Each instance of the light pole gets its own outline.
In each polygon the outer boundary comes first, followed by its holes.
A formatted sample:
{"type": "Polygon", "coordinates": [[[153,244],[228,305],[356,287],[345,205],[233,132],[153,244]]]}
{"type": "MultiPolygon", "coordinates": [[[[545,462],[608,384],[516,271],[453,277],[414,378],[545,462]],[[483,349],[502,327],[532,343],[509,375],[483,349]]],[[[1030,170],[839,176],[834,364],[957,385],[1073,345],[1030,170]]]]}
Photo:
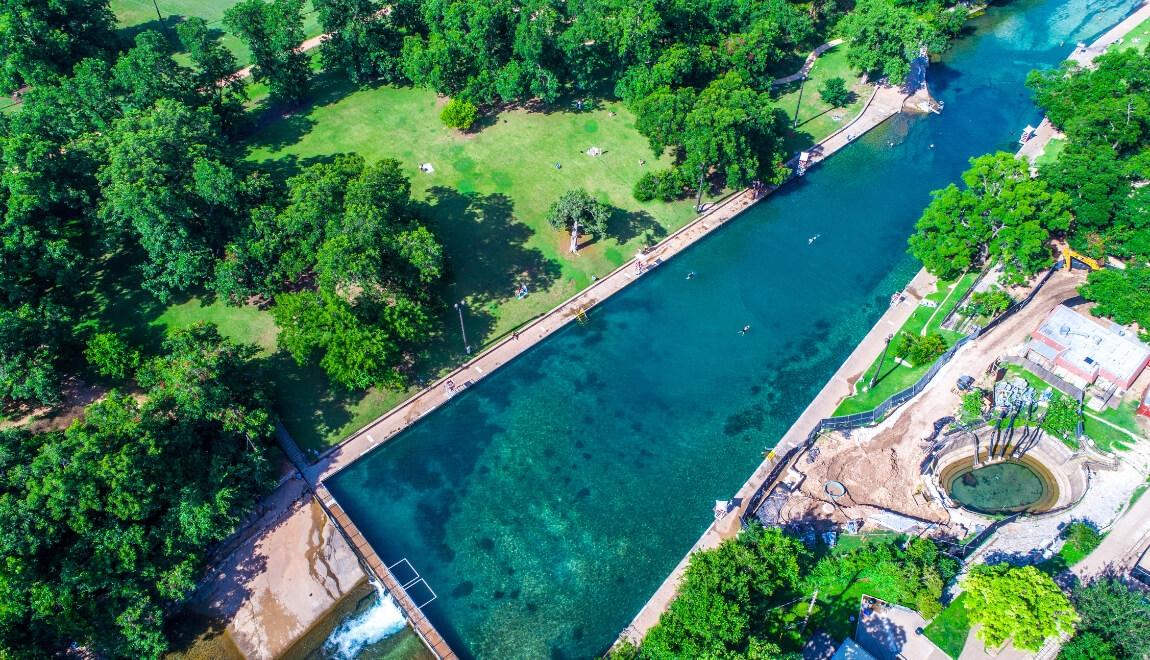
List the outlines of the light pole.
{"type": "Polygon", "coordinates": [[[803,91],[805,86],[806,75],[804,73],[800,80],[800,86],[792,128],[797,128],[799,121],[799,113],[803,91]]]}
{"type": "Polygon", "coordinates": [[[882,369],[886,354],[894,335],[889,333],[885,339],[884,348],[880,357],[879,363],[875,371],[872,375],[868,388],[869,389],[873,388],[875,385],[882,369]]]}
{"type": "Polygon", "coordinates": [[[470,345],[467,339],[463,316],[463,309],[466,305],[465,301],[460,301],[459,303],[455,303],[454,306],[458,313],[462,337],[465,346],[465,350],[468,355],[470,355],[471,349],[470,345]]]}

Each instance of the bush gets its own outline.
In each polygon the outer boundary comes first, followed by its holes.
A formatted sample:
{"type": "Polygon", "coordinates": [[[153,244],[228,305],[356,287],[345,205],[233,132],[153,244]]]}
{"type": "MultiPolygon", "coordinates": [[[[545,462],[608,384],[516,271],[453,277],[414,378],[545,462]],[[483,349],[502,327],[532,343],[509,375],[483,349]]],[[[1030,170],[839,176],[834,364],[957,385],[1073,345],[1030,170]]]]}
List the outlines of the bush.
{"type": "Polygon", "coordinates": [[[1064,440],[1074,437],[1077,431],[1078,417],[1078,410],[1076,402],[1064,397],[1057,397],[1051,401],[1041,426],[1043,430],[1052,435],[1064,440]]]}
{"type": "Polygon", "coordinates": [[[640,202],[648,202],[654,200],[658,194],[660,182],[659,178],[654,172],[647,172],[637,181],[633,189],[633,195],[636,200],[640,202]]]}
{"type": "Polygon", "coordinates": [[[463,130],[468,130],[473,126],[478,117],[478,109],[474,104],[467,100],[455,98],[450,100],[444,107],[440,114],[441,121],[448,127],[463,130]]]}
{"type": "Polygon", "coordinates": [[[1091,632],[1076,634],[1060,651],[1059,660],[1117,660],[1113,646],[1098,634],[1091,632]]]}
{"type": "Polygon", "coordinates": [[[939,334],[933,333],[923,336],[904,332],[900,337],[899,343],[895,352],[897,356],[917,366],[928,364],[943,354],[947,349],[945,341],[939,334]]]}
{"type": "Polygon", "coordinates": [[[1005,291],[997,288],[990,290],[973,294],[963,312],[968,316],[975,316],[996,317],[1007,309],[1014,301],[1005,291]]]}
{"type": "Polygon", "coordinates": [[[1066,542],[1062,552],[1069,565],[1076,563],[1094,551],[1101,544],[1102,536],[1094,527],[1084,521],[1076,521],[1069,524],[1063,531],[1062,535],[1066,542]]]}
{"type": "Polygon", "coordinates": [[[110,332],[102,332],[95,335],[88,341],[84,353],[86,360],[102,376],[119,380],[123,380],[132,374],[140,366],[140,356],[139,352],[131,348],[125,340],[117,334],[110,332]]]}
{"type": "Polygon", "coordinates": [[[819,89],[820,96],[823,101],[835,107],[843,107],[849,104],[851,100],[852,94],[843,78],[839,77],[834,77],[825,81],[823,85],[819,89]]]}
{"type": "Polygon", "coordinates": [[[982,390],[977,389],[963,395],[961,409],[961,417],[964,422],[972,422],[983,416],[984,394],[982,390]]]}

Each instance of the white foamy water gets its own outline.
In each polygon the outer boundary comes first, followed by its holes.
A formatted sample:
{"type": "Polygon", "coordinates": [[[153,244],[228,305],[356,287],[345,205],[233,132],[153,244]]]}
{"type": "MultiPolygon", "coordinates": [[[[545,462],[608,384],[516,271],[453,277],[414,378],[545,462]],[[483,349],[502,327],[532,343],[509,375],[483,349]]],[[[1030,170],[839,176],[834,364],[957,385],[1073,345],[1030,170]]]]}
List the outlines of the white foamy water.
{"type": "Polygon", "coordinates": [[[376,603],[364,612],[340,624],[324,643],[324,650],[328,657],[344,660],[354,660],[364,647],[377,643],[398,632],[406,626],[406,620],[401,610],[384,590],[376,584],[378,594],[376,603]]]}

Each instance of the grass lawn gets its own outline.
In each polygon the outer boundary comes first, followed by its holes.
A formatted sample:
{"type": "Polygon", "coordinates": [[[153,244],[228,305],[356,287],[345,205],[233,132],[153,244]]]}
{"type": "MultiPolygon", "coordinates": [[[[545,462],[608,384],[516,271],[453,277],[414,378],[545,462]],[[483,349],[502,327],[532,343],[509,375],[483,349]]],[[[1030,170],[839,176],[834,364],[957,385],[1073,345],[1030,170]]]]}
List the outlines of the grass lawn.
{"type": "Polygon", "coordinates": [[[786,112],[793,123],[797,104],[799,124],[787,137],[786,144],[789,152],[795,153],[812,145],[839,129],[857,115],[873,91],[873,85],[859,83],[861,77],[852,70],[847,62],[848,47],[844,44],[825,52],[814,64],[804,84],[794,83],[776,88],[776,104],[786,112]],[[854,93],[853,103],[843,108],[834,108],[821,100],[818,90],[826,80],[835,77],[843,78],[854,93]],[[800,86],[802,91],[800,100],[800,86]]]}
{"type": "Polygon", "coordinates": [[[1064,151],[1067,145],[1067,140],[1060,138],[1055,138],[1050,140],[1044,148],[1042,154],[1035,159],[1034,165],[1040,169],[1055,162],[1060,154],[1064,151]]]}
{"type": "Polygon", "coordinates": [[[1147,46],[1150,45],[1150,19],[1138,25],[1129,33],[1124,37],[1123,48],[1132,48],[1142,52],[1146,52],[1147,46]]]}
{"type": "MultiPolygon", "coordinates": [[[[939,327],[953,308],[957,306],[965,294],[977,281],[979,273],[967,273],[952,282],[939,282],[937,291],[925,297],[936,303],[937,307],[919,305],[899,331],[909,333],[936,332],[942,335],[949,345],[961,338],[960,334],[939,327]]],[[[836,416],[868,411],[873,409],[892,395],[914,384],[929,368],[930,364],[909,366],[894,361],[893,356],[888,352],[880,377],[874,388],[859,392],[841,402],[835,412],[836,416]]],[[[864,389],[879,366],[879,355],[859,380],[858,387],[864,389]]]]}
{"type": "Polygon", "coordinates": [[[924,628],[923,635],[952,658],[958,658],[964,647],[971,627],[965,605],[966,594],[962,593],[949,604],[941,613],[924,628]]]}
{"type": "MultiPolygon", "coordinates": [[[[222,21],[225,10],[235,4],[237,0],[155,0],[164,18],[164,24],[172,31],[171,38],[175,42],[174,26],[186,17],[197,16],[206,20],[211,28],[221,30],[221,42],[233,52],[241,64],[249,63],[250,51],[238,38],[224,31],[222,21]]],[[[153,0],[111,0],[110,5],[118,20],[123,35],[132,39],[136,33],[148,29],[163,31],[159,23],[153,0]]],[[[307,37],[318,36],[322,31],[318,23],[318,16],[309,1],[304,8],[304,29],[307,37]]]]}

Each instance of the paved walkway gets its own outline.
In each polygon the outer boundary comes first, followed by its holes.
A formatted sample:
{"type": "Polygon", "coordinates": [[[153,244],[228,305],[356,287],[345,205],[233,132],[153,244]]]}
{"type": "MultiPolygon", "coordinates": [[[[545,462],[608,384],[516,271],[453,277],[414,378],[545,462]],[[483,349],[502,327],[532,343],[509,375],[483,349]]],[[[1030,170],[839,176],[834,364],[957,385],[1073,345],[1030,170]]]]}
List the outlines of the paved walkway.
{"type": "Polygon", "coordinates": [[[1127,574],[1150,545],[1150,496],[1143,496],[1118,519],[1100,545],[1088,556],[1072,568],[1072,572],[1081,579],[1092,578],[1112,570],[1121,575],[1127,574]]]}
{"type": "Polygon", "coordinates": [[[778,86],[797,81],[806,77],[817,60],[823,53],[845,42],[843,39],[835,39],[819,46],[809,54],[804,63],[796,73],[784,77],[778,78],[772,81],[772,86],[778,86]]]}
{"type": "MultiPolygon", "coordinates": [[[[730,196],[661,242],[646,254],[637,256],[511,336],[491,346],[468,362],[402,403],[321,456],[318,462],[307,469],[304,474],[311,483],[319,483],[445,403],[462,390],[473,385],[499,367],[520,355],[580,315],[591,313],[596,305],[641,277],[651,267],[672,257],[732,219],[760,200],[749,189],[730,196]]],[[[856,119],[821,142],[820,161],[846,145],[852,140],[899,112],[905,95],[897,88],[881,87],[876,90],[856,119]]]]}
{"type": "Polygon", "coordinates": [[[1146,2],[1139,9],[1087,47],[1075,50],[1069,58],[1083,66],[1089,66],[1097,56],[1101,55],[1112,45],[1121,41],[1129,32],[1142,23],[1150,19],[1150,2],[1146,2]]]}

